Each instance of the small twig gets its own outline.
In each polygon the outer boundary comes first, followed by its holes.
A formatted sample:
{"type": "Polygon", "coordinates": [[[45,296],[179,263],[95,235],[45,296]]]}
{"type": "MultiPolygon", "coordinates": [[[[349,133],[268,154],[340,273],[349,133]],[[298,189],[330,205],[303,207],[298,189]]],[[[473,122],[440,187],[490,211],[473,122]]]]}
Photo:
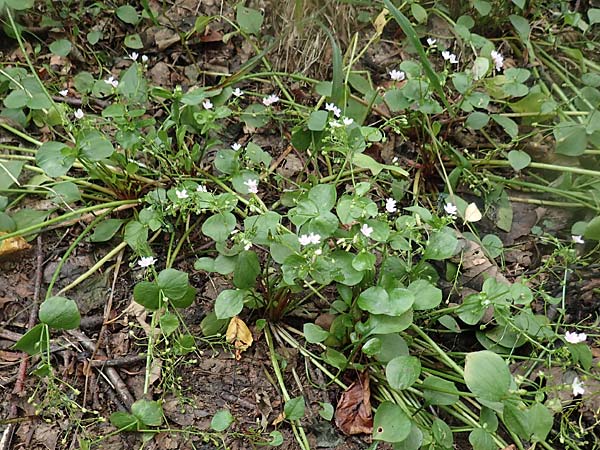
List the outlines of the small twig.
{"type": "MultiPolygon", "coordinates": [[[[114,367],[106,367],[105,374],[112,384],[113,389],[116,391],[120,398],[127,407],[131,406],[135,400],[129,391],[127,386],[114,367]]],[[[93,352],[96,347],[95,343],[83,333],[77,330],[71,330],[67,332],[79,341],[83,347],[90,352],[93,352]]],[[[98,352],[99,356],[105,356],[102,352],[98,352]]]]}
{"type": "Polygon", "coordinates": [[[125,357],[108,360],[100,360],[98,359],[89,361],[90,367],[118,367],[131,365],[143,362],[145,361],[146,357],[145,355],[130,355],[125,357]]]}
{"type": "MultiPolygon", "coordinates": [[[[52,99],[56,102],[64,103],[68,104],[72,106],[80,106],[84,105],[83,99],[72,97],[52,96],[52,99]]],[[[112,103],[91,97],[88,97],[88,101],[96,106],[100,107],[104,109],[112,103]]]]}

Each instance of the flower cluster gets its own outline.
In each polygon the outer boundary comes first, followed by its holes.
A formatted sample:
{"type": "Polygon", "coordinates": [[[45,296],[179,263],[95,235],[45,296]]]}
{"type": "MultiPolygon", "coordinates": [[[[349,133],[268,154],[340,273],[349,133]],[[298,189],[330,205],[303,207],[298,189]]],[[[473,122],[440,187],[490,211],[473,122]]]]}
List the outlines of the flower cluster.
{"type": "Polygon", "coordinates": [[[266,106],[270,106],[275,103],[277,103],[280,99],[277,95],[273,94],[271,94],[262,100],[262,103],[266,106]]]}
{"type": "Polygon", "coordinates": [[[351,125],[354,121],[352,118],[347,117],[343,117],[341,121],[333,120],[329,122],[330,127],[333,128],[338,128],[351,125]]]}
{"type": "Polygon", "coordinates": [[[299,241],[300,245],[304,246],[312,244],[319,244],[321,241],[321,236],[312,232],[309,234],[304,234],[300,236],[299,237],[299,241]]]}
{"type": "Polygon", "coordinates": [[[119,82],[115,77],[111,75],[110,77],[103,81],[106,81],[104,82],[112,86],[113,88],[117,88],[119,84],[119,82]]]}
{"type": "Polygon", "coordinates": [[[445,50],[447,51],[442,51],[442,56],[445,61],[449,61],[452,64],[458,64],[459,61],[458,60],[457,56],[449,51],[445,50]]]}
{"type": "Polygon", "coordinates": [[[146,268],[155,264],[157,260],[153,257],[151,256],[142,256],[138,261],[138,265],[143,268],[146,268]]]}
{"type": "Polygon", "coordinates": [[[325,106],[325,110],[326,110],[333,113],[335,117],[339,118],[341,114],[341,109],[338,107],[333,103],[326,103],[325,106]]]}
{"type": "Polygon", "coordinates": [[[490,55],[493,62],[494,62],[495,66],[495,70],[498,71],[502,70],[502,69],[504,65],[504,59],[503,55],[499,52],[495,50],[493,50],[490,55]]]}
{"type": "Polygon", "coordinates": [[[567,331],[565,334],[565,339],[568,343],[575,344],[583,342],[585,342],[588,336],[584,333],[571,332],[567,331]]]}

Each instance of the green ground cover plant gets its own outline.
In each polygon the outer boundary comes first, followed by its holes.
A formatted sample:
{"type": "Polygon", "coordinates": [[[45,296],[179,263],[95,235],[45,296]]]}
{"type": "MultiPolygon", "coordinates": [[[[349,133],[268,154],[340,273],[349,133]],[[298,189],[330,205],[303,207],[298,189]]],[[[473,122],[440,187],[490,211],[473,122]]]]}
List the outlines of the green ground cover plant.
{"type": "MultiPolygon", "coordinates": [[[[57,73],[49,80],[40,78],[36,56],[42,52],[65,57],[82,41],[92,51],[103,36],[101,32],[50,42],[46,49],[25,50],[30,39],[18,21],[34,2],[1,1],[5,28],[26,59],[22,65],[4,64],[0,67],[1,128],[21,140],[23,146],[0,145],[0,241],[32,237],[74,219],[92,217],[62,257],[39,308],[38,321],[13,347],[36,358],[33,376],[60,386],[60,376],[52,366],[51,344],[61,331],[79,328],[80,312],[68,293],[126,250],[130,266],[142,271],[130,294],[151,320],[145,338],[145,394],[124,411],[106,417],[118,432],[140,432],[145,442],[165,431],[202,435],[206,441],[225,446],[236,418],[226,409],[213,416],[210,430],[179,429],[165,420],[161,399],[151,397],[155,360],[169,361],[175,373],[185,357],[200,358],[200,346],[226,346],[240,359],[260,334],[268,345],[274,378],[285,404],[281,421],[250,436],[257,445],[282,445],[281,427],[290,427],[300,448],[311,449],[305,428],[306,398],[291,395],[278,345],[292,346],[331,383],[347,391],[344,374],[359,373],[369,378],[373,392],[372,440],[400,449],[452,449],[460,440],[479,450],[508,448],[584,449],[597,444],[591,426],[583,425],[573,405],[587,396],[596,396],[597,365],[592,354],[595,327],[566,323],[566,284],[558,297],[545,290],[543,280],[548,271],[563,281],[577,263],[592,264],[600,236],[600,171],[596,170],[600,145],[600,65],[588,56],[598,49],[598,9],[590,8],[585,15],[569,11],[566,2],[554,2],[562,8],[555,16],[524,1],[496,2],[477,0],[456,8],[443,2],[370,2],[364,7],[374,20],[368,36],[356,35],[346,49],[329,33],[332,67],[330,80],[276,71],[270,66],[262,12],[242,3],[235,5],[235,18],[199,16],[190,32],[181,36],[183,45],[214,21],[228,20],[232,30],[228,38],[241,37],[254,51],[238,72],[221,76],[215,85],[167,88],[152,85],[147,74],[150,63],[137,32],[126,35],[121,73],[113,75],[103,54],[95,71],[80,71],[66,84],[57,73]],[[472,294],[461,295],[473,250],[487,263],[502,268],[506,249],[498,233],[511,231],[514,201],[586,211],[558,236],[540,226],[533,230],[550,255],[540,266],[518,279],[486,274],[472,294]],[[227,280],[196,335],[187,326],[185,313],[199,294],[178,262],[181,257],[192,258],[194,272],[227,280]],[[360,66],[361,57],[395,26],[407,55],[385,74],[374,75],[360,66]],[[80,242],[111,246],[109,251],[74,282],[57,291],[54,286],[62,267],[80,242]],[[270,128],[303,156],[301,171],[293,178],[276,171],[275,158],[252,133],[270,128]],[[401,163],[408,159],[398,152],[387,161],[377,152],[392,138],[418,146],[417,170],[401,163]],[[537,160],[527,147],[531,142],[552,145],[553,160],[537,160]],[[575,46],[561,41],[551,30],[576,28],[582,41],[575,46]],[[467,334],[475,341],[469,350],[448,351],[446,343],[467,334]],[[429,34],[427,24],[434,19],[443,21],[451,35],[429,34]],[[232,140],[228,131],[234,124],[249,131],[242,141],[232,140]],[[472,143],[449,139],[457,125],[471,136],[472,143]],[[299,102],[290,87],[300,83],[311,101],[299,102]],[[24,203],[29,198],[44,198],[48,207],[34,210],[24,203]],[[74,92],[85,101],[76,107],[58,99],[74,92]],[[498,232],[481,233],[479,225],[483,219],[495,222],[498,232]],[[437,188],[426,190],[425,175],[438,178],[437,188]],[[568,58],[578,70],[565,71],[560,60],[568,58]],[[506,34],[482,35],[486,24],[496,33],[507,28],[506,34]],[[301,326],[289,318],[304,317],[301,326]],[[314,320],[325,312],[327,322],[314,320]],[[565,376],[548,375],[553,369],[565,376]]],[[[107,13],[132,26],[156,22],[161,13],[142,2],[117,6],[96,5],[98,15],[107,13]]],[[[105,436],[87,436],[81,424],[79,447],[100,449],[105,436]]],[[[319,415],[332,422],[335,405],[323,401],[319,415]]]]}

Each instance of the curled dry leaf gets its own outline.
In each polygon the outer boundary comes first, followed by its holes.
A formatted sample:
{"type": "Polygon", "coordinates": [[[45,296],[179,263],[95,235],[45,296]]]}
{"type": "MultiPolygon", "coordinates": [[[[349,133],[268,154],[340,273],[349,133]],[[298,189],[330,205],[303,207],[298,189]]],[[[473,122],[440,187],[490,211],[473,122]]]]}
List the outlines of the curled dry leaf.
{"type": "MultiPolygon", "coordinates": [[[[30,250],[31,246],[22,236],[16,236],[0,241],[0,258],[11,256],[23,251],[30,250]]],[[[8,234],[4,232],[0,232],[0,236],[8,234]]]]}
{"type": "Polygon", "coordinates": [[[364,433],[371,434],[373,427],[373,420],[370,399],[370,390],[368,373],[359,374],[359,379],[353,383],[341,396],[335,412],[335,423],[342,432],[348,435],[352,435],[364,433]]]}
{"type": "Polygon", "coordinates": [[[226,340],[234,345],[236,361],[241,359],[241,353],[249,348],[253,342],[252,334],[246,324],[238,316],[234,316],[230,322],[226,332],[226,340]]]}

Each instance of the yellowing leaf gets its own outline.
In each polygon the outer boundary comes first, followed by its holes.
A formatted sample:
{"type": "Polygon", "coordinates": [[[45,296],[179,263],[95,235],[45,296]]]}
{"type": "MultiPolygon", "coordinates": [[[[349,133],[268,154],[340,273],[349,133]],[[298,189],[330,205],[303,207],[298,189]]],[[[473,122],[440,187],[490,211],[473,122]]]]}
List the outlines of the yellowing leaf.
{"type": "Polygon", "coordinates": [[[477,206],[475,203],[470,203],[467,207],[465,211],[464,220],[467,222],[477,222],[481,220],[482,219],[482,215],[477,206]]]}
{"type": "Polygon", "coordinates": [[[384,8],[381,12],[376,18],[373,23],[375,29],[378,34],[382,34],[384,28],[387,23],[387,19],[386,17],[389,12],[388,10],[384,8]]]}
{"type": "Polygon", "coordinates": [[[226,338],[227,342],[232,343],[235,348],[235,355],[237,360],[241,359],[241,352],[247,350],[252,345],[253,341],[252,333],[244,322],[238,316],[234,316],[230,322],[226,332],[226,338]]]}
{"type": "MultiPolygon", "coordinates": [[[[16,236],[0,241],[0,258],[2,258],[20,252],[30,249],[31,245],[21,236],[16,236]]],[[[0,236],[8,234],[4,232],[0,232],[0,236]]]]}

